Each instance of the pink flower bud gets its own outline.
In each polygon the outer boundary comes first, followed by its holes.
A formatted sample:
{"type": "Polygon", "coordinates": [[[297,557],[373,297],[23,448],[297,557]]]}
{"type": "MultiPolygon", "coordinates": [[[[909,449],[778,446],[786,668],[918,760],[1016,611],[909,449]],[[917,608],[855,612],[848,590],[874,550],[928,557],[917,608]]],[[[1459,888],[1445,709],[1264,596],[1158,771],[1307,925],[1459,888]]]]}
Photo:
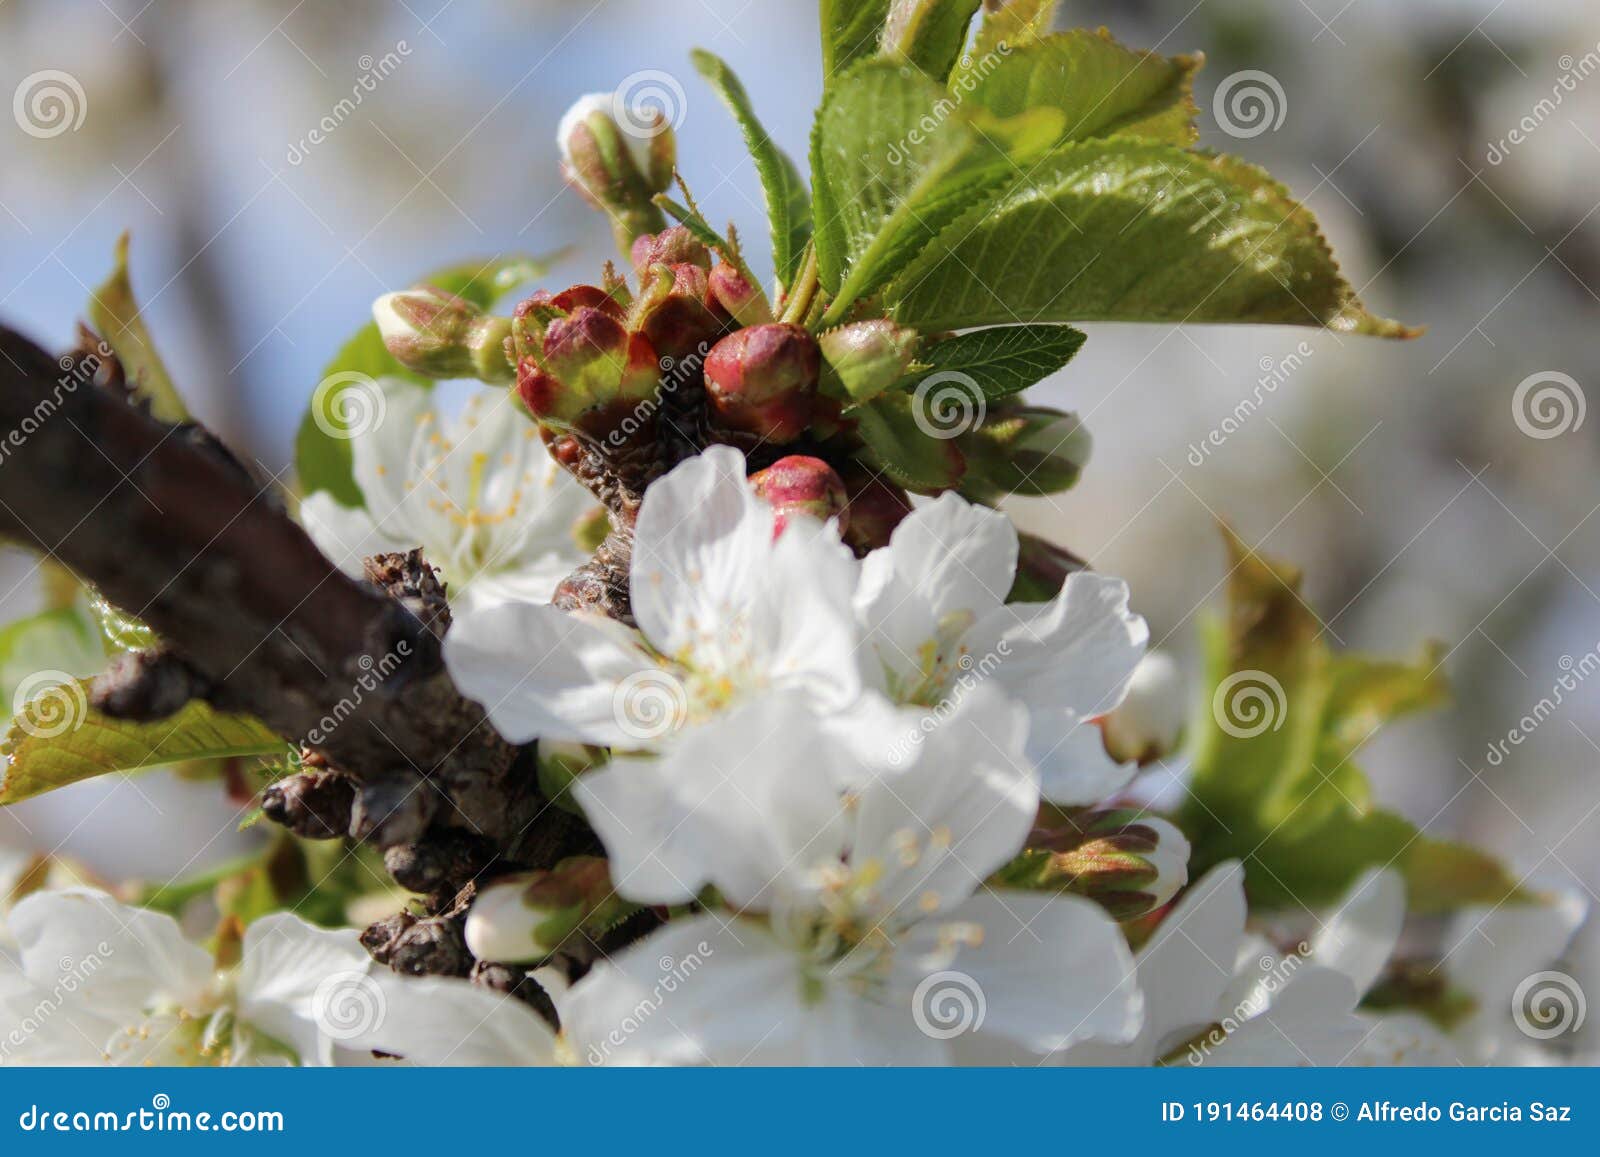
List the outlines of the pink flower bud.
{"type": "Polygon", "coordinates": [[[779,444],[796,440],[809,426],[822,361],[817,342],[802,326],[781,323],[741,329],[720,341],[707,358],[705,370],[707,392],[718,423],[728,429],[745,432],[779,444]]]}
{"type": "Polygon", "coordinates": [[[737,266],[724,262],[718,264],[710,273],[710,292],[713,300],[742,326],[749,327],[771,324],[775,319],[770,305],[763,291],[745,277],[737,266]]]}
{"type": "Polygon", "coordinates": [[[790,515],[798,513],[822,521],[837,518],[842,532],[849,522],[848,499],[843,479],[829,464],[819,458],[801,455],[790,455],[751,476],[749,481],[756,493],[775,508],[775,536],[785,528],[790,515]]]}
{"type": "Polygon", "coordinates": [[[656,234],[642,234],[633,241],[631,256],[635,270],[643,280],[655,265],[676,266],[682,264],[696,265],[709,272],[712,266],[711,253],[686,227],[678,225],[656,234]]]}

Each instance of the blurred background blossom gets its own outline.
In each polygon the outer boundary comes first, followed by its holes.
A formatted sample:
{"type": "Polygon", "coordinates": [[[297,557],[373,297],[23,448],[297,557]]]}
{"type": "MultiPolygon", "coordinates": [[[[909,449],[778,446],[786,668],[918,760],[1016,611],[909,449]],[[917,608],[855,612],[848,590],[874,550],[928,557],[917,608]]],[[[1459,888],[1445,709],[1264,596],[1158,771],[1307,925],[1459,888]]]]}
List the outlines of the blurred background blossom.
{"type": "MultiPolygon", "coordinates": [[[[1381,797],[1436,833],[1482,840],[1536,880],[1600,888],[1600,676],[1579,683],[1551,713],[1539,708],[1562,678],[1600,661],[1600,416],[1586,413],[1600,382],[1600,10],[1585,0],[1201,0],[1079,0],[1066,14],[1140,47],[1205,52],[1203,143],[1267,165],[1314,209],[1374,309],[1429,328],[1406,347],[1288,329],[1091,326],[1085,353],[1034,397],[1080,412],[1096,436],[1096,457],[1079,488],[1057,500],[1016,503],[1017,520],[1128,578],[1158,641],[1196,675],[1196,621],[1218,605],[1225,566],[1214,522],[1227,518],[1249,542],[1308,570],[1308,597],[1334,644],[1413,657],[1430,637],[1444,640],[1459,699],[1452,711],[1391,729],[1364,759],[1381,797]]],[[[272,474],[289,466],[294,429],[324,364],[378,296],[441,264],[500,252],[569,250],[551,283],[588,279],[611,251],[605,224],[561,186],[552,137],[570,100],[649,69],[674,76],[684,92],[679,161],[707,215],[764,236],[758,185],[735,128],[687,64],[691,46],[709,47],[738,69],[770,130],[802,161],[820,81],[814,0],[356,0],[336,5],[276,0],[0,0],[0,96],[12,97],[12,119],[0,122],[0,316],[52,345],[67,345],[90,289],[109,273],[116,236],[132,229],[134,281],[171,367],[198,414],[272,474]]],[[[246,841],[216,789],[161,773],[82,785],[0,815],[0,840],[40,850],[65,849],[107,873],[162,877],[222,861],[246,841]]],[[[4,620],[32,611],[41,600],[34,560],[9,552],[0,571],[4,620]]],[[[750,245],[758,273],[771,273],[761,245],[750,245]]]]}

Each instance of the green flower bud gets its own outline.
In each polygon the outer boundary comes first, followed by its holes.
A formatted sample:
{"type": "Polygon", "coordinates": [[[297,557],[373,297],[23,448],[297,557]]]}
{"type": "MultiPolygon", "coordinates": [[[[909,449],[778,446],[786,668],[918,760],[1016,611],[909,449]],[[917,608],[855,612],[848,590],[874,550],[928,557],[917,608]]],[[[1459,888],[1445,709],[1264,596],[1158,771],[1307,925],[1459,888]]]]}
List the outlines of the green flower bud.
{"type": "Polygon", "coordinates": [[[795,441],[809,426],[820,370],[820,352],[816,340],[802,327],[790,324],[773,324],[742,329],[720,340],[705,361],[706,388],[716,423],[726,429],[747,433],[778,444],[795,441]]]}
{"type": "Polygon", "coordinates": [[[667,221],[651,198],[669,188],[677,154],[672,126],[661,111],[623,107],[622,94],[599,93],[583,96],[564,114],[557,133],[565,176],[589,201],[611,218],[618,246],[627,255],[637,235],[662,231],[667,221]]]}
{"type": "Polygon", "coordinates": [[[996,881],[1004,886],[1054,892],[1069,892],[1096,901],[1119,921],[1134,919],[1166,904],[1187,881],[1188,842],[1170,822],[1131,809],[1069,814],[1046,808],[1045,826],[1036,829],[1029,849],[996,874],[996,881]]]}
{"type": "Polygon", "coordinates": [[[553,869],[536,871],[498,881],[480,893],[467,916],[464,932],[467,946],[477,958],[501,963],[538,963],[550,957],[571,938],[585,934],[598,935],[641,909],[617,895],[610,879],[607,861],[600,857],[578,856],[561,861],[553,869]]]}
{"type": "Polygon", "coordinates": [[[659,383],[658,359],[650,342],[642,334],[631,334],[609,309],[581,305],[570,314],[554,318],[545,329],[540,353],[523,359],[518,370],[518,390],[529,411],[542,422],[559,429],[577,429],[599,437],[615,417],[654,399],[659,383]]]}
{"type": "Polygon", "coordinates": [[[901,381],[910,369],[918,343],[918,332],[883,319],[878,319],[843,326],[824,333],[818,338],[823,358],[822,391],[837,400],[855,403],[866,402],[901,381]]]}
{"type": "Polygon", "coordinates": [[[843,480],[829,464],[818,458],[801,455],[790,455],[749,477],[749,481],[756,493],[775,508],[775,533],[781,533],[791,515],[797,513],[822,521],[837,518],[842,531],[847,525],[849,516],[847,494],[843,480]]]}
{"type": "Polygon", "coordinates": [[[672,363],[670,369],[689,359],[703,360],[710,348],[727,327],[727,318],[713,309],[710,302],[709,272],[695,263],[680,263],[672,266],[658,264],[652,267],[629,314],[630,327],[646,336],[661,358],[672,363]]]}
{"type": "Polygon", "coordinates": [[[374,303],[373,314],[387,350],[406,368],[430,378],[474,378],[492,384],[507,384],[516,378],[507,343],[513,332],[513,319],[489,315],[464,299],[428,285],[382,296],[374,303]]]}
{"type": "Polygon", "coordinates": [[[1177,749],[1187,716],[1183,677],[1175,661],[1165,653],[1153,652],[1143,658],[1131,677],[1127,694],[1122,703],[1104,717],[1102,723],[1107,751],[1117,761],[1147,764],[1165,757],[1177,749]]]}
{"type": "Polygon", "coordinates": [[[1075,415],[1050,409],[1017,404],[992,407],[981,425],[957,440],[967,459],[968,470],[961,487],[962,493],[979,501],[996,501],[1010,494],[1037,496],[1055,494],[1074,486],[1091,457],[1093,438],[1075,415]]]}

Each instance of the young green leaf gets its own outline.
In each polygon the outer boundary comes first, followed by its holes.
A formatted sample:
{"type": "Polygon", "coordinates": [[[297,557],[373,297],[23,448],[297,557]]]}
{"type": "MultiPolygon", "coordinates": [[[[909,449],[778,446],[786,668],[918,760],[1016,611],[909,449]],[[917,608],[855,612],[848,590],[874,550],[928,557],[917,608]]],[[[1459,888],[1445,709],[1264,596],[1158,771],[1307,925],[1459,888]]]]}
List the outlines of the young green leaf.
{"type": "Polygon", "coordinates": [[[1060,0],[1005,0],[1002,6],[986,13],[970,54],[971,64],[964,64],[952,80],[959,80],[965,72],[976,69],[983,59],[1001,53],[1002,46],[1012,49],[1022,46],[1047,33],[1053,25],[1060,0]]]}
{"type": "Polygon", "coordinates": [[[106,646],[80,603],[20,619],[0,628],[0,700],[6,711],[15,711],[19,699],[30,698],[34,686],[47,687],[62,677],[80,677],[94,674],[105,668],[106,646]]]}
{"type": "Polygon", "coordinates": [[[137,398],[148,403],[153,416],[163,421],[175,423],[187,420],[188,412],[154,344],[132,290],[128,267],[129,234],[124,232],[115,246],[115,269],[106,282],[92,292],[88,309],[89,322],[114,351],[137,398]]]}
{"type": "Polygon", "coordinates": [[[883,35],[884,52],[896,54],[915,64],[940,84],[947,81],[964,48],[971,23],[982,4],[982,0],[893,0],[883,35]]]}
{"type": "Polygon", "coordinates": [[[1424,836],[1409,820],[1374,806],[1370,785],[1351,757],[1379,728],[1401,716],[1440,705],[1449,697],[1437,650],[1431,648],[1414,665],[1332,653],[1320,635],[1320,624],[1300,597],[1300,575],[1294,568],[1257,556],[1230,532],[1229,614],[1225,625],[1214,626],[1207,640],[1212,693],[1193,759],[1190,801],[1179,818],[1194,847],[1190,870],[1197,874],[1227,858],[1243,859],[1252,902],[1264,908],[1295,906],[1314,908],[1336,900],[1367,867],[1391,866],[1405,877],[1412,910],[1425,912],[1523,898],[1514,880],[1491,857],[1424,836]]]}
{"type": "Polygon", "coordinates": [[[1065,117],[1058,110],[1038,109],[1002,120],[968,108],[918,70],[889,58],[859,64],[826,95],[819,113],[815,179],[819,188],[818,209],[837,215],[837,224],[818,230],[818,251],[822,284],[834,298],[822,324],[839,324],[855,302],[879,288],[930,242],[938,231],[987,194],[1017,176],[1058,137],[1065,117]]]}
{"type": "Polygon", "coordinates": [[[1417,330],[1370,315],[1341,273],[1312,215],[1262,170],[1230,158],[1190,153],[1172,146],[1117,138],[1064,145],[996,197],[986,199],[946,228],[884,292],[895,320],[927,330],[1026,321],[1121,321],[1257,323],[1320,326],[1348,333],[1393,337],[1414,337],[1417,330]]]}
{"type": "Polygon", "coordinates": [[[692,58],[701,75],[711,84],[739,124],[762,184],[771,230],[774,265],[780,282],[789,285],[799,268],[805,247],[811,236],[811,205],[808,190],[794,163],[775,143],[757,118],[743,85],[725,62],[709,52],[695,49],[692,58]]]}
{"type": "Polygon", "coordinates": [[[1204,57],[1165,57],[1152,52],[1136,52],[1121,45],[1104,30],[1079,29],[1032,40],[976,63],[958,83],[970,87],[970,98],[997,116],[1010,116],[1042,105],[1060,110],[1066,119],[1062,142],[1116,136],[1141,138],[1187,147],[1198,138],[1192,83],[1204,57]]]}
{"type": "MultiPolygon", "coordinates": [[[[340,435],[349,427],[342,395],[351,383],[393,376],[430,387],[432,382],[405,369],[386,349],[375,321],[360,327],[325,368],[296,436],[295,459],[300,484],[305,494],[325,490],[346,507],[361,507],[365,501],[354,479],[352,450],[349,439],[340,435]]],[[[560,254],[543,257],[521,255],[464,262],[435,271],[421,281],[451,293],[488,310],[505,294],[547,273],[560,254]]]]}
{"type": "Polygon", "coordinates": [[[976,330],[947,339],[927,348],[921,357],[933,372],[963,374],[976,381],[988,401],[998,401],[1029,388],[1065,367],[1082,347],[1087,337],[1080,331],[1065,325],[1027,325],[976,330]]]}
{"type": "Polygon", "coordinates": [[[830,86],[854,61],[877,54],[891,0],[820,0],[820,15],[824,80],[825,87],[830,86]]]}
{"type": "Polygon", "coordinates": [[[6,805],[101,775],[196,759],[275,754],[287,750],[284,741],[252,717],[221,713],[195,699],[167,719],[138,723],[108,718],[89,706],[89,680],[68,680],[40,690],[20,708],[0,746],[0,805],[6,805]]]}
{"type": "Polygon", "coordinates": [[[931,436],[925,427],[927,419],[918,420],[914,399],[906,393],[890,392],[852,410],[850,416],[858,422],[856,433],[866,445],[868,461],[902,486],[922,493],[935,493],[954,488],[960,481],[965,470],[965,459],[952,438],[931,436]]]}

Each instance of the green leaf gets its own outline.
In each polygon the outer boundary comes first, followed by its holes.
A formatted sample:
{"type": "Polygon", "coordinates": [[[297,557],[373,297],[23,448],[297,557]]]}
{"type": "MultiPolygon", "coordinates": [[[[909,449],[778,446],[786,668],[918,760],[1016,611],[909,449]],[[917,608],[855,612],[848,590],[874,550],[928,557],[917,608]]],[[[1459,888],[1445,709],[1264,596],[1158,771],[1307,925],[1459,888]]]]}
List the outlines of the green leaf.
{"type": "Polygon", "coordinates": [[[894,392],[880,396],[850,411],[850,417],[858,422],[856,433],[866,445],[868,461],[901,485],[918,492],[935,493],[956,487],[965,471],[964,457],[953,439],[930,436],[918,420],[915,409],[916,402],[909,394],[894,392]]]}
{"type": "Polygon", "coordinates": [[[1083,346],[1087,337],[1080,331],[1064,325],[1036,325],[984,329],[958,335],[927,348],[921,358],[935,373],[962,373],[977,382],[988,402],[1009,397],[1042,381],[1066,366],[1083,346]]]}
{"type": "Polygon", "coordinates": [[[956,74],[952,83],[960,79],[965,72],[977,69],[984,58],[998,54],[1003,45],[1013,48],[1025,45],[1048,32],[1053,25],[1060,0],[1009,0],[1003,7],[986,13],[976,38],[971,55],[972,64],[956,74]]]}
{"type": "MultiPolygon", "coordinates": [[[[296,435],[295,461],[301,487],[306,494],[324,490],[346,507],[362,507],[365,500],[353,477],[353,452],[347,435],[348,424],[340,396],[349,385],[364,378],[398,377],[430,388],[433,382],[407,370],[387,352],[375,321],[366,323],[344,345],[325,369],[296,435]]],[[[520,255],[463,262],[440,269],[419,280],[461,297],[486,311],[507,293],[547,273],[551,265],[563,255],[564,251],[545,257],[520,255]]]]}
{"type": "Polygon", "coordinates": [[[892,0],[819,0],[824,78],[825,87],[830,86],[854,61],[877,54],[879,49],[880,39],[892,0]]]}
{"type": "Polygon", "coordinates": [[[1142,138],[1187,147],[1199,137],[1194,121],[1198,114],[1192,91],[1193,77],[1203,62],[1203,57],[1167,57],[1151,52],[1136,52],[1121,45],[1106,31],[1081,29],[1032,40],[985,60],[977,61],[962,83],[971,85],[971,99],[1002,118],[1041,106],[1059,109],[1066,119],[1061,142],[1115,136],[1142,138]]]}
{"type": "Polygon", "coordinates": [[[92,292],[88,310],[89,322],[116,354],[136,397],[148,403],[152,415],[162,421],[177,423],[187,420],[188,412],[154,344],[132,290],[128,267],[129,234],[124,232],[115,246],[115,269],[106,282],[92,292]]]}
{"type": "Polygon", "coordinates": [[[1375,807],[1370,785],[1351,758],[1382,726],[1400,717],[1442,705],[1449,698],[1437,648],[1410,664],[1332,652],[1320,634],[1320,624],[1300,597],[1301,575],[1293,567],[1260,557],[1229,532],[1230,572],[1228,621],[1211,626],[1208,641],[1211,694],[1193,758],[1190,798],[1178,820],[1194,844],[1191,872],[1196,875],[1227,858],[1243,859],[1252,904],[1266,909],[1297,905],[1312,909],[1335,901],[1368,867],[1391,867],[1405,878],[1413,910],[1434,913],[1467,904],[1523,899],[1513,878],[1494,859],[1473,849],[1424,836],[1407,818],[1375,807]]]}
{"type": "Polygon", "coordinates": [[[805,183],[794,163],[775,143],[757,118],[745,89],[730,67],[717,56],[702,50],[694,50],[692,59],[703,77],[710,83],[739,124],[762,184],[771,230],[773,259],[778,278],[783,285],[790,284],[798,270],[812,231],[810,197],[805,183]]]}
{"type": "Polygon", "coordinates": [[[972,20],[982,5],[982,0],[895,0],[888,16],[883,41],[884,50],[894,52],[915,64],[936,81],[943,83],[948,79],[962,52],[972,20]]]}
{"type": "Polygon", "coordinates": [[[735,252],[731,242],[705,220],[700,213],[671,199],[664,194],[658,194],[653,199],[654,203],[675,220],[686,227],[695,238],[708,248],[731,260],[735,252]]]}
{"type": "Polygon", "coordinates": [[[105,774],[198,759],[260,755],[284,752],[286,743],[262,723],[250,717],[221,713],[195,699],[169,718],[153,722],[131,722],[107,718],[89,705],[89,680],[77,678],[42,689],[21,708],[0,745],[0,756],[6,763],[0,774],[0,805],[6,805],[105,774]]]}
{"type": "Polygon", "coordinates": [[[1391,337],[1414,337],[1416,330],[1370,316],[1342,275],[1312,216],[1260,169],[1227,157],[1208,156],[1141,141],[1115,139],[1064,145],[997,197],[987,199],[949,226],[890,286],[885,295],[895,319],[925,329],[1042,321],[1234,322],[1322,326],[1343,332],[1391,337]]]}
{"type": "Polygon", "coordinates": [[[1038,109],[1004,120],[967,107],[918,70],[889,58],[859,64],[826,95],[818,116],[816,169],[819,221],[824,210],[838,218],[817,234],[821,282],[834,299],[821,324],[829,326],[845,320],[852,304],[882,286],[964,210],[1021,172],[1059,136],[1064,117],[1058,110],[1038,109]]]}

